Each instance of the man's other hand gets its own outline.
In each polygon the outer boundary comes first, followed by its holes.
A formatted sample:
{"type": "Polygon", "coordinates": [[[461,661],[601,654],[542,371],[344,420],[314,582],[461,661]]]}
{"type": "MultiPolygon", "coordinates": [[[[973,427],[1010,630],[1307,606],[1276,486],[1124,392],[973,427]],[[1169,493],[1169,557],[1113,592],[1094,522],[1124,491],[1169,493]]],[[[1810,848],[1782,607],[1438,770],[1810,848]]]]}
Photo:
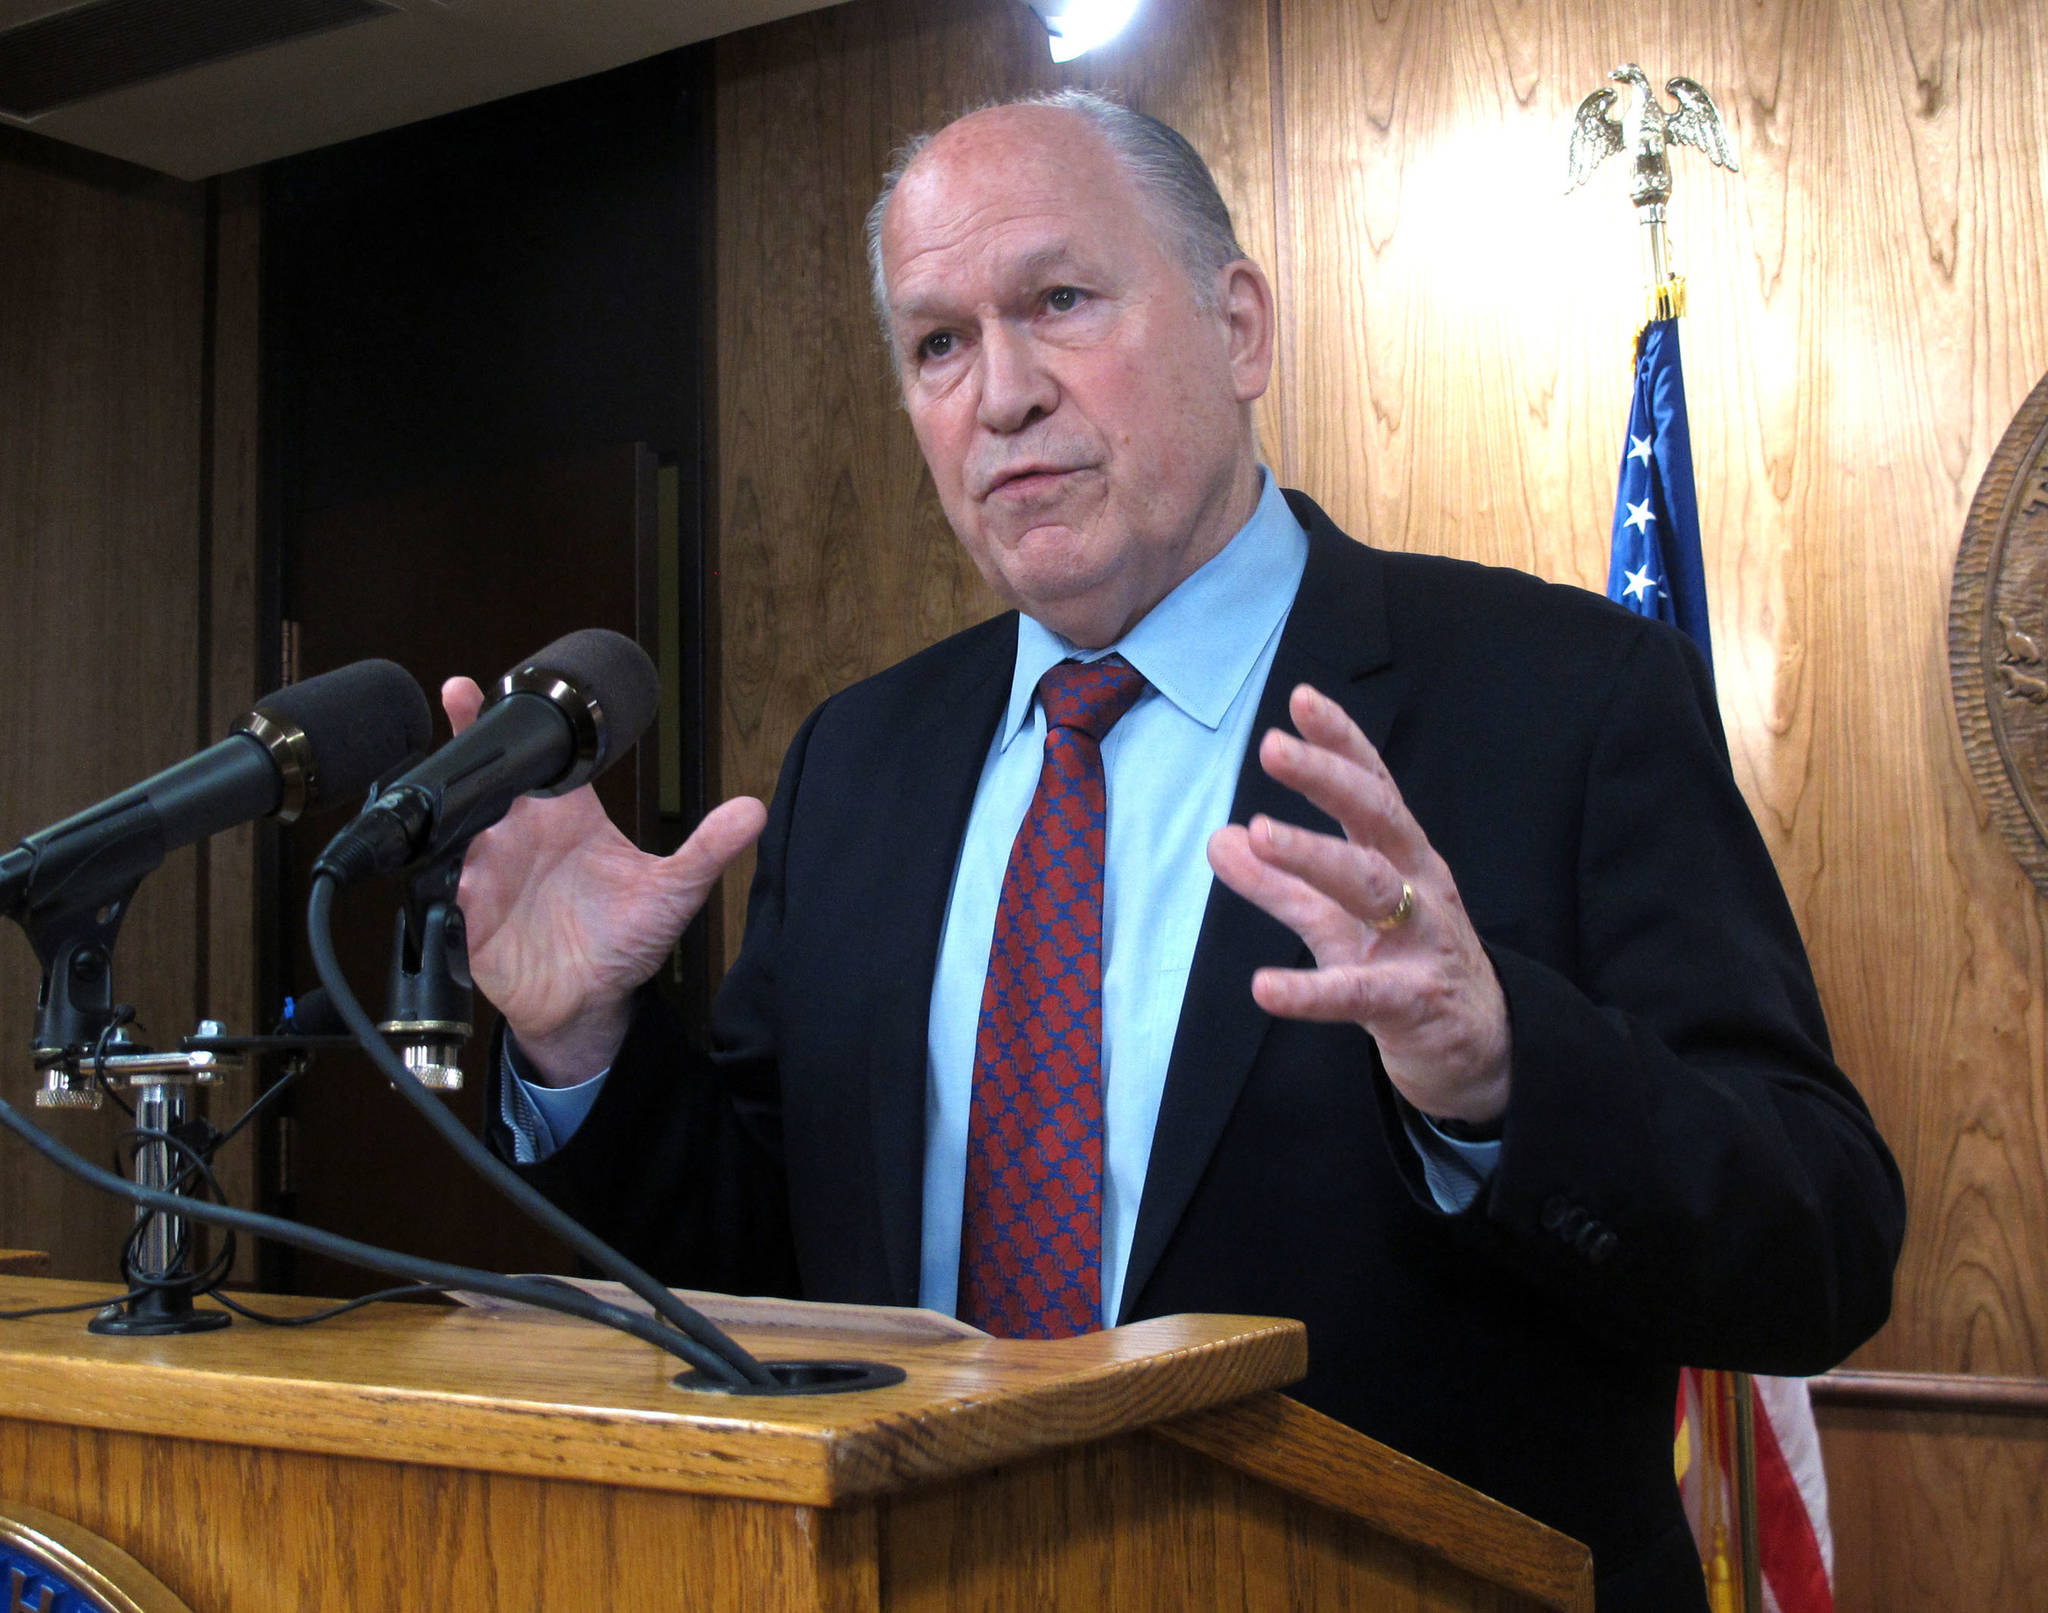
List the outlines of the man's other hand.
{"type": "MultiPolygon", "coordinates": [[[[710,812],[676,853],[664,859],[639,850],[613,825],[588,785],[558,798],[519,798],[501,822],[474,839],[467,853],[458,896],[467,925],[471,968],[477,987],[500,1010],[533,1072],[552,1085],[570,1085],[596,1075],[610,1064],[625,1035],[633,992],[656,973],[726,867],[756,839],[765,821],[765,807],[750,796],[731,799],[710,812]]],[[[442,685],[442,701],[457,734],[475,720],[484,698],[475,681],[457,677],[442,685]]]]}
{"type": "Polygon", "coordinates": [[[1354,1021],[1374,1036],[1389,1077],[1407,1100],[1427,1116],[1483,1125],[1498,1121],[1506,1110],[1510,1067],[1510,1038],[1505,999],[1496,974],[1464,909],[1450,871],[1413,818],[1378,753],[1341,707],[1308,685],[1294,689],[1289,708],[1300,737],[1273,729],[1262,738],[1258,755],[1268,773],[1330,815],[1343,829],[1342,839],[1260,817],[1218,830],[1209,843],[1209,861],[1221,881],[1299,934],[1316,959],[1314,969],[1259,969],[1251,982],[1255,1001],[1275,1016],[1317,1021],[1354,1021]]]}

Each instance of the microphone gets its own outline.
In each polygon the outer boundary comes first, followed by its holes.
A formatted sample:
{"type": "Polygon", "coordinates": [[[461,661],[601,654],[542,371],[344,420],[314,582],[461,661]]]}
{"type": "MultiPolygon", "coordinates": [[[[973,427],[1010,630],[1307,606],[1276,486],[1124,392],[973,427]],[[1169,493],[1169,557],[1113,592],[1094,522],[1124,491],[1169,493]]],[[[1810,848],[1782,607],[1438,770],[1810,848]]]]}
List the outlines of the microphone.
{"type": "Polygon", "coordinates": [[[290,823],[308,809],[355,795],[427,748],[432,720],[424,694],[410,674],[389,660],[364,660],[277,690],[236,721],[227,739],[24,840],[0,857],[0,916],[22,919],[43,909],[85,907],[121,895],[173,850],[239,824],[271,815],[290,823]]]}
{"type": "Polygon", "coordinates": [[[460,846],[502,818],[520,795],[561,795],[587,782],[632,746],[652,720],[659,701],[659,676],[646,654],[630,638],[605,629],[585,629],[557,640],[501,677],[487,705],[470,727],[391,784],[328,844],[312,870],[341,884],[394,871],[460,846]]]}

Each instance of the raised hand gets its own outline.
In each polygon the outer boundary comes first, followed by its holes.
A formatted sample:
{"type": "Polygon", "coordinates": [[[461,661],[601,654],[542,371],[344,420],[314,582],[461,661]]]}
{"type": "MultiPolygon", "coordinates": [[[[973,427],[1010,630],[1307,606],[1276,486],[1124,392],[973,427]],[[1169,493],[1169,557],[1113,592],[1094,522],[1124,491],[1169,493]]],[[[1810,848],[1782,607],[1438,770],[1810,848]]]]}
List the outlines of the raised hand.
{"type": "MultiPolygon", "coordinates": [[[[708,813],[682,847],[666,859],[640,851],[612,824],[590,786],[562,797],[519,799],[501,822],[473,840],[465,860],[459,898],[467,926],[471,967],[477,987],[502,1012],[529,1066],[546,1081],[564,1086],[594,1076],[610,1064],[625,1034],[633,991],[654,975],[729,863],[755,841],[765,820],[765,808],[752,797],[735,797],[708,813]]],[[[474,681],[458,677],[442,685],[442,701],[457,734],[475,719],[483,700],[474,681]]]]}
{"type": "Polygon", "coordinates": [[[1259,760],[1273,778],[1304,795],[1343,827],[1342,839],[1265,818],[1219,829],[1209,842],[1210,865],[1224,883],[1302,936],[1317,962],[1313,969],[1261,968],[1251,981],[1255,1001],[1275,1016],[1320,1021],[1354,1021],[1374,1036],[1389,1077],[1411,1104],[1428,1116],[1482,1124],[1497,1120],[1506,1109],[1510,1069],[1510,1040],[1505,999],[1497,977],[1466,913],[1451,874],[1409,812],[1377,752],[1341,707],[1305,684],[1289,700],[1300,738],[1274,729],[1260,741],[1259,760]]]}

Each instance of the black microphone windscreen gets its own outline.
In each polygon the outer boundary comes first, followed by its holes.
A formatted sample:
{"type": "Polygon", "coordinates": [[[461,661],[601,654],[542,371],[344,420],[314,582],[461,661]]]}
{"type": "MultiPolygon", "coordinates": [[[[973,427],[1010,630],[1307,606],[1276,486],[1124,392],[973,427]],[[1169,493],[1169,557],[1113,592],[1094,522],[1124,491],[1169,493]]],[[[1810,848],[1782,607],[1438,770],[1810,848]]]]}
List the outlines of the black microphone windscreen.
{"type": "Polygon", "coordinates": [[[567,634],[534,654],[521,664],[562,675],[586,698],[594,701],[604,713],[606,736],[604,761],[609,762],[635,743],[653,721],[660,699],[659,675],[647,654],[632,639],[611,630],[592,628],[567,634]]]}
{"type": "Polygon", "coordinates": [[[316,985],[304,993],[287,1000],[287,1011],[282,1024],[282,1033],[300,1036],[320,1036],[346,1033],[347,1025],[325,987],[316,985]]]}
{"type": "Polygon", "coordinates": [[[410,673],[390,660],[370,658],[282,688],[259,702],[256,709],[272,720],[301,730],[313,748],[312,788],[309,807],[357,795],[427,750],[434,730],[426,696],[410,673]]]}

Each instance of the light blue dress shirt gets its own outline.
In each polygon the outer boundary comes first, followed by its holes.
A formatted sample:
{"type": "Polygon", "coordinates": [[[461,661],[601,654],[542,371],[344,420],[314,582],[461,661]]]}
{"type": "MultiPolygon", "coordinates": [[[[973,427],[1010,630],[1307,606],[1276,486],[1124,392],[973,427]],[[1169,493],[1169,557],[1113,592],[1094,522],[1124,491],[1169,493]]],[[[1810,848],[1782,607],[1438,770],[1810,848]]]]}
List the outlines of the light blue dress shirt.
{"type": "Polygon", "coordinates": [[[558,1088],[527,1081],[519,1069],[514,1043],[508,1035],[504,1044],[505,1071],[509,1079],[504,1082],[500,1116],[512,1138],[515,1164],[533,1164],[552,1155],[575,1134],[594,1105],[610,1070],[572,1086],[558,1088]]]}
{"type": "Polygon", "coordinates": [[[1205,842],[1227,819],[1258,704],[1307,558],[1307,537],[1268,474],[1254,515],[1223,550],[1183,582],[1112,646],[1083,652],[1029,617],[1019,617],[1017,657],[1008,707],[988,754],[956,866],[932,992],[929,1032],[920,1303],[951,1314],[955,1310],[974,1048],[1001,882],[1041,771],[1046,724],[1035,694],[1039,678],[1057,662],[1120,653],[1150,685],[1101,743],[1108,809],[1104,867],[1103,994],[1104,1169],[1102,1311],[1106,1326],[1117,1314],[1166,1071],[1211,880],[1205,842]]]}
{"type": "MultiPolygon", "coordinates": [[[[1037,622],[1021,615],[1009,704],[987,755],[953,878],[930,1004],[919,1304],[951,1314],[955,1311],[974,1050],[1001,880],[1041,770],[1045,727],[1035,685],[1058,661],[1121,653],[1150,685],[1102,743],[1109,816],[1105,847],[1103,1016],[1105,1105],[1102,1318],[1109,1326],[1118,1312],[1165,1076],[1212,876],[1205,856],[1208,837],[1226,822],[1258,706],[1306,562],[1308,541],[1268,471],[1254,515],[1227,546],[1144,616],[1122,640],[1096,651],[1080,651],[1037,622]]],[[[502,1111],[521,1163],[544,1158],[572,1136],[595,1101],[603,1076],[563,1090],[527,1083],[513,1068],[502,1111]]],[[[1408,1124],[1433,1195],[1446,1211],[1462,1210],[1490,1174],[1500,1145],[1451,1140],[1416,1118],[1408,1124]]]]}

